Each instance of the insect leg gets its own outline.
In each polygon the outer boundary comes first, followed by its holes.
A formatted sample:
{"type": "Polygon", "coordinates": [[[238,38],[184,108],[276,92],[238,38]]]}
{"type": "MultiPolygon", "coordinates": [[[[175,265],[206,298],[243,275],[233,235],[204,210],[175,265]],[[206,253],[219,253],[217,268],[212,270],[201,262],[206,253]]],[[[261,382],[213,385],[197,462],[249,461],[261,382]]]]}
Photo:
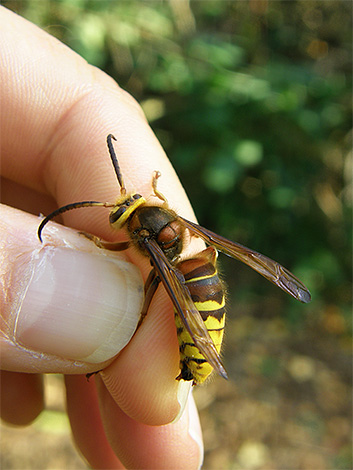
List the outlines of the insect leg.
{"type": "Polygon", "coordinates": [[[154,193],[154,195],[164,202],[166,204],[168,203],[166,198],[165,197],[157,188],[157,181],[159,177],[160,179],[161,174],[159,171],[155,171],[153,177],[152,181],[152,185],[154,193]]]}
{"type": "Polygon", "coordinates": [[[130,241],[120,242],[109,242],[102,239],[101,238],[87,232],[80,231],[79,234],[84,236],[90,240],[98,247],[102,249],[104,249],[112,251],[123,251],[127,249],[130,245],[130,241]]]}
{"type": "Polygon", "coordinates": [[[151,302],[160,282],[160,280],[157,274],[155,269],[153,268],[150,272],[145,284],[145,296],[144,303],[142,308],[139,322],[138,327],[142,324],[143,321],[146,316],[151,302]]]}

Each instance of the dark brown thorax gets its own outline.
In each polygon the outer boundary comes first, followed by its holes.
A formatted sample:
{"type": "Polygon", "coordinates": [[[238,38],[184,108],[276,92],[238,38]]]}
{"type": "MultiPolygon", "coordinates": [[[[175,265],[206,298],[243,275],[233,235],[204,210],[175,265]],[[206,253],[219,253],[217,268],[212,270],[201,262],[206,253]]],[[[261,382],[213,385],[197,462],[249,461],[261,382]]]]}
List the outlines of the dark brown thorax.
{"type": "Polygon", "coordinates": [[[131,216],[128,222],[128,230],[133,242],[136,246],[144,251],[143,240],[147,240],[154,239],[163,251],[169,261],[172,261],[180,255],[183,247],[183,238],[185,229],[178,219],[177,215],[173,211],[156,206],[141,206],[131,216]]]}

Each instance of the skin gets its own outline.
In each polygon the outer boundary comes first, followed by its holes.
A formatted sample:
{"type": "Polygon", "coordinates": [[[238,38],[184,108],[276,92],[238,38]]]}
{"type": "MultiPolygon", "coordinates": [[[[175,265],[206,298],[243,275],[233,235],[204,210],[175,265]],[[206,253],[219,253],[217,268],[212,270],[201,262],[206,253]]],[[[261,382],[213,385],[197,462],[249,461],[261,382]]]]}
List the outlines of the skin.
{"type": "MultiPolygon", "coordinates": [[[[104,141],[109,132],[118,137],[115,146],[127,188],[136,189],[147,198],[152,192],[151,186],[152,172],[157,169],[163,174],[157,184],[172,208],[188,219],[195,220],[191,207],[166,155],[149,127],[139,105],[108,76],[88,64],[79,56],[55,39],[24,19],[1,7],[0,82],[7,85],[0,87],[1,118],[0,122],[1,154],[2,202],[31,214],[48,213],[61,205],[82,200],[115,201],[119,190],[104,141]]],[[[65,376],[68,412],[75,440],[84,457],[93,468],[199,468],[201,450],[189,433],[190,427],[201,441],[201,432],[192,398],[180,420],[170,425],[180,410],[177,398],[178,349],[171,303],[163,289],[159,289],[144,322],[129,344],[116,359],[88,383],[84,375],[73,375],[73,364],[68,361],[57,365],[65,376]]],[[[37,374],[22,372],[33,372],[33,367],[14,343],[5,347],[12,348],[10,355],[21,363],[21,373],[13,363],[6,364],[6,355],[1,364],[2,417],[9,423],[24,425],[29,423],[43,410],[43,395],[40,357],[35,364],[37,374]]],[[[10,241],[0,229],[1,244],[6,248],[0,251],[2,275],[11,280],[11,260],[21,249],[20,239],[28,240],[28,249],[38,248],[35,236],[39,218],[23,213],[23,218],[10,209],[2,210],[2,226],[14,228],[10,241]]],[[[107,209],[95,208],[68,212],[62,217],[65,225],[91,233],[110,241],[126,239],[122,233],[114,233],[109,226],[107,209]]],[[[150,268],[148,260],[130,248],[126,253],[127,258],[138,266],[145,279],[150,268]]],[[[195,238],[186,249],[190,252],[198,251],[202,245],[195,238]]],[[[0,310],[5,306],[6,292],[1,290],[0,310]]],[[[81,373],[91,372],[89,364],[82,366],[81,373]]],[[[1,344],[4,348],[5,329],[2,325],[1,344]]],[[[3,326],[10,319],[3,317],[3,326]]],[[[5,288],[12,289],[11,282],[5,288]]]]}

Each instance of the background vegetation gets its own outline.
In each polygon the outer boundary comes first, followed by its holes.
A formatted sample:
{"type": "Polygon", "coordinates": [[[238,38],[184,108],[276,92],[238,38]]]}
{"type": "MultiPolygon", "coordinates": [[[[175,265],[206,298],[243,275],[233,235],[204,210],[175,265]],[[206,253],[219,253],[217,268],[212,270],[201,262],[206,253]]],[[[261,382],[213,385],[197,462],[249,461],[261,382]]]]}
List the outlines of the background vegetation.
{"type": "MultiPolygon", "coordinates": [[[[229,287],[229,315],[224,356],[231,379],[228,384],[217,378],[207,386],[196,390],[205,438],[205,469],[293,469],[351,469],[351,265],[352,139],[351,77],[352,7],[350,1],[274,1],[260,0],[238,1],[112,1],[64,0],[54,1],[5,1],[6,6],[43,28],[112,76],[141,103],[151,124],[183,182],[201,224],[225,236],[260,251],[290,268],[312,290],[313,302],[305,307],[294,301],[239,263],[222,258],[222,268],[229,287]]],[[[79,468],[76,460],[64,467],[79,468]]],[[[40,468],[50,468],[50,459],[40,468]]],[[[64,451],[59,447],[57,451],[62,458],[64,451]]]]}

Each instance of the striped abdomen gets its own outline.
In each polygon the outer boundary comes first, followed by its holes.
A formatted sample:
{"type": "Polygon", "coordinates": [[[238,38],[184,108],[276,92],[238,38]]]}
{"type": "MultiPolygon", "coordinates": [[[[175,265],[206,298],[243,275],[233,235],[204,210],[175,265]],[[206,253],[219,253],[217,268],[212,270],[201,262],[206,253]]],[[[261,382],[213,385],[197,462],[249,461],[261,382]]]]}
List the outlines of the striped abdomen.
{"type": "MultiPolygon", "coordinates": [[[[218,276],[216,264],[217,252],[213,247],[209,247],[193,258],[182,261],[175,267],[182,272],[185,279],[186,284],[197,309],[200,313],[210,335],[218,352],[220,352],[223,337],[225,321],[225,295],[222,283],[218,276]]],[[[204,382],[211,373],[213,368],[205,359],[193,342],[189,334],[181,322],[178,315],[176,313],[175,318],[177,329],[180,353],[180,366],[181,372],[178,378],[186,380],[193,380],[194,384],[204,382]]]]}

